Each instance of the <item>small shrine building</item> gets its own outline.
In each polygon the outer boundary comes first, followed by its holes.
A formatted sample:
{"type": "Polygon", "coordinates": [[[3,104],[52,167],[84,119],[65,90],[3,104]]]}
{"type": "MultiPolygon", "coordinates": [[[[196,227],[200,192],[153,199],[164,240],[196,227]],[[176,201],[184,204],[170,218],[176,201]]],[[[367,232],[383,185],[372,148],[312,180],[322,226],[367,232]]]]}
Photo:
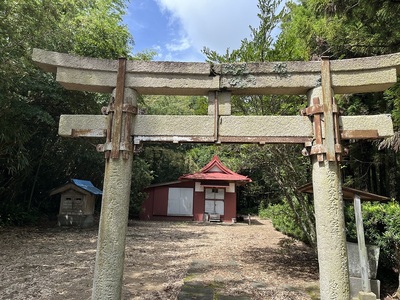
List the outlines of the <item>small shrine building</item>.
{"type": "Polygon", "coordinates": [[[93,225],[94,221],[93,215],[95,208],[95,203],[97,196],[102,196],[102,191],[95,187],[90,181],[75,179],[71,179],[69,182],[51,191],[50,196],[60,194],[60,205],[58,217],[58,226],[70,226],[89,227],[93,225]]]}
{"type": "Polygon", "coordinates": [[[214,156],[211,161],[198,172],[180,176],[178,181],[152,185],[145,189],[148,194],[147,198],[142,205],[140,216],[140,220],[159,220],[188,221],[212,221],[235,222],[237,211],[236,212],[237,198],[236,189],[238,185],[243,185],[252,181],[249,177],[235,173],[224,165],[223,165],[218,156],[214,156]]]}

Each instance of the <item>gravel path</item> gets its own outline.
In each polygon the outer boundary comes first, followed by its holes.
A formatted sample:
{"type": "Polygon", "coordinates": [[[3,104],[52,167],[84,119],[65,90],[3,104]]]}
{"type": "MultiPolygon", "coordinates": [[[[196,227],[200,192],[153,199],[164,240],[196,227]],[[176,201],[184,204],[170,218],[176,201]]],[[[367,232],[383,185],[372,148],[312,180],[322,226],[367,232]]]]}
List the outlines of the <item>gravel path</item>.
{"type": "MultiPolygon", "coordinates": [[[[287,237],[276,231],[268,220],[257,220],[250,226],[244,223],[233,224],[150,222],[130,221],[128,229],[123,294],[123,299],[179,299],[183,299],[187,286],[198,285],[211,288],[214,294],[221,299],[228,299],[233,296],[242,296],[246,299],[318,299],[318,266],[315,254],[308,247],[287,237]]],[[[97,241],[97,229],[82,229],[54,228],[14,228],[0,229],[0,299],[90,299],[97,241]]]]}

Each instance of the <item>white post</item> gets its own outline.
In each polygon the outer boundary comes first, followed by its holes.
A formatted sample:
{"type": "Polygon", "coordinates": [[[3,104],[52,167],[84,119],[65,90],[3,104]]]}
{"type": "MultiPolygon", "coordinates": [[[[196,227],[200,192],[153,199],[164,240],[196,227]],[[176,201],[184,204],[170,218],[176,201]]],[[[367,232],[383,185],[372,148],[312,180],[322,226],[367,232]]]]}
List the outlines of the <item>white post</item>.
{"type": "Polygon", "coordinates": [[[360,264],[361,271],[362,287],[363,292],[371,292],[371,287],[369,279],[369,267],[367,250],[365,242],[365,238],[363,224],[361,207],[361,203],[359,195],[354,195],[354,208],[355,214],[356,226],[358,245],[360,264]]]}

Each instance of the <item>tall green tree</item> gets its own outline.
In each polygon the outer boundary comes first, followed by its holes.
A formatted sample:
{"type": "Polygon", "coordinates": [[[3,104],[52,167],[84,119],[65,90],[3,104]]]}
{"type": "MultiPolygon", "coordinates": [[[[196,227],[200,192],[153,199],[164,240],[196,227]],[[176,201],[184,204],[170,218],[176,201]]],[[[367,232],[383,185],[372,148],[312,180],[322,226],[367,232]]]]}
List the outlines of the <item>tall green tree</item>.
{"type": "Polygon", "coordinates": [[[48,191],[71,177],[85,177],[94,181],[97,186],[102,184],[103,163],[101,155],[96,153],[94,145],[86,141],[80,140],[67,142],[57,136],[57,127],[59,116],[63,113],[72,114],[99,113],[102,105],[108,101],[107,97],[97,94],[67,91],[59,86],[52,74],[45,73],[33,65],[31,58],[32,49],[37,48],[101,58],[115,58],[128,55],[133,41],[125,25],[121,25],[125,6],[124,1],[98,0],[85,1],[81,0],[67,1],[28,0],[18,1],[5,0],[0,3],[0,75],[2,79],[0,83],[0,104],[3,109],[0,113],[0,225],[4,220],[22,222],[34,214],[30,210],[48,206],[48,191]]]}
{"type": "MultiPolygon", "coordinates": [[[[379,1],[353,0],[348,1],[340,0],[304,0],[288,4],[289,11],[283,19],[282,32],[278,39],[276,46],[278,52],[282,53],[286,59],[315,59],[324,54],[334,59],[351,58],[394,53],[399,51],[400,36],[399,38],[400,22],[398,16],[400,12],[400,5],[399,1],[383,0],[379,1]]],[[[342,164],[344,184],[354,187],[388,196],[399,201],[398,197],[400,192],[399,145],[399,116],[400,94],[399,83],[382,93],[344,95],[336,96],[339,104],[346,115],[360,115],[367,114],[388,113],[392,115],[396,132],[394,137],[379,143],[375,141],[361,141],[349,144],[350,154],[342,164]]],[[[384,230],[391,233],[398,229],[392,223],[384,230]]],[[[384,233],[383,239],[388,234],[384,233]]]]}
{"type": "MultiPolygon", "coordinates": [[[[254,181],[244,193],[248,201],[258,205],[263,201],[272,202],[286,201],[296,217],[295,221],[310,244],[315,244],[314,218],[312,205],[305,196],[298,193],[296,188],[301,184],[306,183],[309,178],[308,161],[301,157],[301,148],[296,146],[274,145],[267,145],[263,147],[242,146],[238,156],[246,172],[254,181]]],[[[261,62],[281,60],[283,56],[275,48],[273,36],[273,31],[280,23],[285,14],[285,10],[277,11],[282,1],[268,0],[258,0],[259,16],[260,23],[258,27],[250,27],[251,33],[251,38],[242,40],[240,48],[235,50],[229,51],[222,55],[207,48],[203,50],[209,61],[221,63],[230,62],[261,62]]],[[[236,96],[232,98],[232,110],[234,114],[245,115],[290,115],[297,114],[306,104],[306,98],[286,95],[254,95],[243,97],[236,96]]]]}
{"type": "Polygon", "coordinates": [[[400,23],[397,17],[400,11],[400,7],[397,1],[386,0],[380,1],[352,0],[348,1],[340,0],[302,0],[288,3],[288,12],[284,17],[281,26],[282,30],[277,43],[277,47],[282,54],[286,53],[288,60],[306,60],[323,55],[329,56],[335,59],[367,56],[391,53],[398,51],[399,41],[399,35],[398,30],[400,23]]]}
{"type": "MultiPolygon", "coordinates": [[[[276,44],[276,52],[281,53],[281,57],[288,60],[305,59],[317,59],[322,55],[328,56],[334,59],[351,58],[392,53],[398,51],[400,23],[396,16],[400,11],[400,5],[395,1],[386,0],[382,1],[347,1],[309,0],[288,3],[288,13],[283,17],[282,30],[276,44]]],[[[399,162],[399,154],[395,153],[399,135],[397,133],[394,138],[383,142],[379,148],[375,141],[363,141],[347,145],[350,150],[350,155],[343,164],[344,184],[395,198],[399,195],[399,187],[396,183],[400,181],[399,162]]],[[[342,111],[347,115],[356,115],[386,113],[392,114],[395,131],[399,130],[400,89],[398,84],[382,93],[346,95],[336,96],[342,111]]]]}
{"type": "Polygon", "coordinates": [[[202,96],[175,96],[162,95],[158,96],[146,96],[142,97],[140,105],[140,109],[142,113],[152,115],[200,115],[207,114],[208,106],[208,101],[206,97],[202,96]]]}

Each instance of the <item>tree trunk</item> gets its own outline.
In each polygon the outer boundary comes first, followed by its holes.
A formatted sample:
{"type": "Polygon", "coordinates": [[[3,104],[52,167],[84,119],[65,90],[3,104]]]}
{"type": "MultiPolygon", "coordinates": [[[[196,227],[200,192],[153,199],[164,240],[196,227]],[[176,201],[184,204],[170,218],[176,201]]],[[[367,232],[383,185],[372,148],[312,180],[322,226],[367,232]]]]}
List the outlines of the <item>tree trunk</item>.
{"type": "Polygon", "coordinates": [[[395,248],[396,253],[397,267],[398,271],[399,283],[396,292],[394,296],[397,298],[400,298],[400,245],[396,245],[396,250],[395,248]]]}
{"type": "Polygon", "coordinates": [[[397,184],[396,179],[397,168],[396,161],[396,155],[394,151],[390,151],[388,156],[389,164],[389,170],[388,174],[389,178],[389,188],[390,194],[388,195],[392,198],[396,198],[397,194],[396,188],[397,184]]]}
{"type": "MultiPolygon", "coordinates": [[[[379,173],[379,195],[381,195],[388,196],[386,186],[386,165],[387,155],[382,155],[380,157],[379,173]]],[[[386,150],[387,151],[386,149],[385,154],[386,154],[386,150]]]]}
{"type": "Polygon", "coordinates": [[[378,194],[378,184],[377,173],[377,169],[375,164],[374,162],[371,166],[371,181],[372,190],[369,190],[372,192],[378,194]]]}
{"type": "Polygon", "coordinates": [[[43,160],[45,152],[46,152],[47,144],[46,144],[40,158],[34,178],[30,193],[30,195],[28,203],[28,212],[31,208],[32,200],[34,192],[38,178],[39,173],[43,160]]]}

